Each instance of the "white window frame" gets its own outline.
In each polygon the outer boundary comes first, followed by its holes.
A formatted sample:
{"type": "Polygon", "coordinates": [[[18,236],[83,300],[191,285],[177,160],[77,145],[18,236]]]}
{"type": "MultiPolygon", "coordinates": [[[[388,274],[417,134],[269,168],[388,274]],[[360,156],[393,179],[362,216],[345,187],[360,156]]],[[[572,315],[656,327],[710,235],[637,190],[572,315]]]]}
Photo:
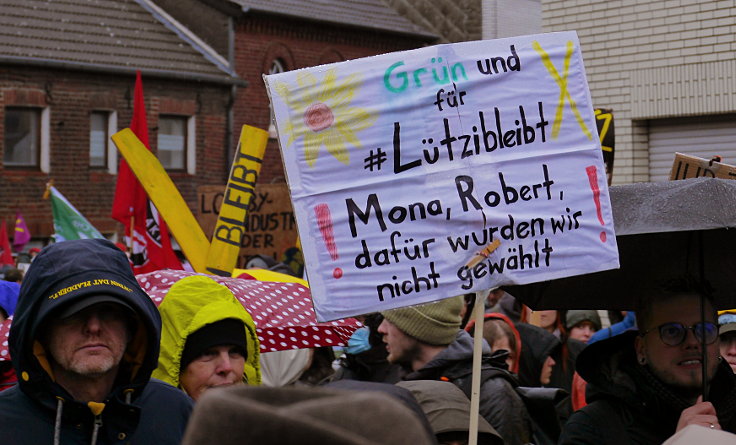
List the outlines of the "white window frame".
{"type": "MultiPolygon", "coordinates": [[[[196,116],[188,116],[163,113],[161,117],[167,118],[170,117],[177,117],[185,119],[186,136],[184,142],[185,145],[184,150],[185,162],[183,170],[190,175],[196,175],[196,116]]],[[[170,171],[182,171],[177,169],[173,170],[170,170],[165,167],[164,168],[170,171]]]]}
{"type": "Polygon", "coordinates": [[[196,123],[195,116],[189,116],[187,119],[187,137],[185,151],[186,149],[186,171],[188,175],[196,175],[196,123]]]}
{"type": "Polygon", "coordinates": [[[39,142],[38,165],[14,165],[11,167],[26,168],[39,168],[42,173],[50,173],[50,107],[24,106],[23,105],[17,106],[13,105],[5,108],[23,108],[40,110],[39,135],[39,142]]]}
{"type": "Polygon", "coordinates": [[[107,137],[104,148],[106,156],[106,164],[101,166],[92,166],[90,162],[90,168],[97,168],[104,167],[109,174],[117,174],[117,149],[110,136],[117,132],[117,113],[115,110],[93,109],[90,113],[90,126],[91,124],[91,115],[94,113],[106,114],[106,131],[107,137]]]}
{"type": "MultiPolygon", "coordinates": [[[[107,144],[107,170],[109,174],[117,174],[118,164],[118,159],[117,155],[118,151],[116,146],[110,137],[108,137],[107,144]]],[[[111,136],[117,132],[118,124],[118,112],[114,110],[109,112],[108,127],[108,135],[111,136]]]]}

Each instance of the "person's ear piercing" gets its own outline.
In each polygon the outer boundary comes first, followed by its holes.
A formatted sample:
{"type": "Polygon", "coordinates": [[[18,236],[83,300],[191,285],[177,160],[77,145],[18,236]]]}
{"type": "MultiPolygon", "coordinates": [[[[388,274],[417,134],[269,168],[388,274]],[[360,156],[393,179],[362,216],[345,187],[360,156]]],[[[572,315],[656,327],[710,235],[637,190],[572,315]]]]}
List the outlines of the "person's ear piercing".
{"type": "Polygon", "coordinates": [[[644,357],[639,357],[638,361],[640,365],[645,365],[646,363],[646,358],[644,357]]]}

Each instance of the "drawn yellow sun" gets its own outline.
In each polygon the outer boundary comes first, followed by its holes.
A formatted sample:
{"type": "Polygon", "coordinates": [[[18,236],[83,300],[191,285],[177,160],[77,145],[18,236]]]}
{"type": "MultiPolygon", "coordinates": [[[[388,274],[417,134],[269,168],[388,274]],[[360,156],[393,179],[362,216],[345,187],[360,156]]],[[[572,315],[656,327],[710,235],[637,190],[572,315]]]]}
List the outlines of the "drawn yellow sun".
{"type": "Polygon", "coordinates": [[[286,83],[277,83],[274,89],[288,105],[290,113],[288,121],[280,126],[288,137],[287,146],[291,145],[298,139],[303,137],[305,160],[309,166],[313,167],[323,144],[331,155],[344,164],[349,165],[348,145],[362,148],[361,140],[356,136],[359,132],[372,126],[376,120],[376,115],[369,110],[350,106],[361,84],[360,76],[354,73],[338,82],[336,70],[330,69],[325,74],[321,82],[310,72],[301,72],[296,75],[297,87],[293,89],[286,83]]]}

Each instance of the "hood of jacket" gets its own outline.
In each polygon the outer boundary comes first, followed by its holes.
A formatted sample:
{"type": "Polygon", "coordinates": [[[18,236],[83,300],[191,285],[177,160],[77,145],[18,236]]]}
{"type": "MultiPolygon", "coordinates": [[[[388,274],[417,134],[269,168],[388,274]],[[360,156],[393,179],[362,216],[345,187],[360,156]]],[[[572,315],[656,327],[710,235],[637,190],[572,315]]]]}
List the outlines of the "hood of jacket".
{"type": "Polygon", "coordinates": [[[158,356],[161,320],[158,311],[153,303],[136,281],[127,258],[124,253],[107,240],[99,239],[87,239],[61,242],[48,246],[35,258],[23,281],[9,336],[9,346],[20,389],[30,397],[55,409],[57,400],[72,400],[70,394],[56,382],[43,345],[40,339],[50,320],[57,315],[62,308],[94,295],[113,296],[133,309],[137,316],[134,332],[123,357],[115,385],[109,398],[122,400],[123,393],[131,393],[131,399],[135,399],[149,380],[151,373],[156,366],[158,356]]]}
{"type": "Polygon", "coordinates": [[[520,385],[535,387],[541,386],[540,380],[542,368],[547,357],[554,354],[561,345],[560,340],[554,335],[542,328],[526,323],[517,323],[516,326],[521,338],[521,352],[519,358],[519,369],[518,376],[520,385]]]}
{"type": "Polygon", "coordinates": [[[611,396],[629,403],[639,404],[635,380],[630,371],[632,367],[637,365],[633,343],[638,331],[632,330],[587,346],[579,355],[576,362],[576,371],[588,384],[588,403],[600,396],[611,396]]]}
{"type": "MultiPolygon", "coordinates": [[[[436,355],[420,369],[409,374],[405,378],[405,380],[435,380],[440,378],[446,370],[459,366],[468,366],[472,365],[473,350],[473,337],[461,329],[457,335],[455,340],[451,343],[443,350],[436,355]]],[[[491,349],[487,342],[483,341],[482,354],[486,359],[491,357],[491,349]]]]}
{"type": "Polygon", "coordinates": [[[218,283],[209,277],[195,275],[181,279],[172,285],[159,307],[162,319],[161,349],[157,367],[152,376],[179,388],[181,356],[188,336],[207,325],[225,319],[237,319],[243,323],[246,334],[246,358],[243,373],[244,382],[253,385],[260,385],[261,377],[259,343],[254,322],[251,316],[227,287],[218,283]]]}
{"type": "MultiPolygon", "coordinates": [[[[643,413],[647,413],[645,417],[656,418],[656,422],[671,429],[675,427],[681,411],[691,403],[681,399],[636,362],[634,340],[638,334],[638,330],[630,330],[623,333],[587,346],[580,354],[577,361],[577,370],[581,377],[588,382],[586,394],[588,403],[604,398],[621,401],[625,405],[639,410],[643,413]]],[[[729,431],[736,431],[736,377],[727,364],[721,361],[714,377],[710,383],[709,400],[715,405],[721,425],[729,431]]]]}

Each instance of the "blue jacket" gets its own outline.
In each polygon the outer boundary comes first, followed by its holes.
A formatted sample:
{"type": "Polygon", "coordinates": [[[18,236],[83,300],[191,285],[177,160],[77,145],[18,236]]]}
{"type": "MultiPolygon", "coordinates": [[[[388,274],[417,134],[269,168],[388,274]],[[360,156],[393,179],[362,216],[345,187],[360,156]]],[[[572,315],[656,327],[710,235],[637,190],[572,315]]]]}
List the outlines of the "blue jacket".
{"type": "Polygon", "coordinates": [[[0,393],[0,436],[3,442],[14,445],[55,443],[55,435],[59,444],[179,444],[194,403],[183,392],[159,381],[150,381],[150,376],[158,361],[161,321],[156,307],[135,280],[126,257],[109,241],[96,239],[63,242],[47,247],[36,257],[23,282],[9,337],[9,344],[13,365],[18,376],[18,386],[0,393]],[[136,328],[120,365],[115,385],[104,401],[104,409],[96,416],[87,404],[76,400],[53,379],[44,348],[38,340],[43,329],[63,305],[72,304],[91,294],[114,294],[137,313],[136,328]],[[98,425],[97,440],[92,440],[95,421],[98,425]],[[58,415],[61,421],[56,425],[58,415]]]}

